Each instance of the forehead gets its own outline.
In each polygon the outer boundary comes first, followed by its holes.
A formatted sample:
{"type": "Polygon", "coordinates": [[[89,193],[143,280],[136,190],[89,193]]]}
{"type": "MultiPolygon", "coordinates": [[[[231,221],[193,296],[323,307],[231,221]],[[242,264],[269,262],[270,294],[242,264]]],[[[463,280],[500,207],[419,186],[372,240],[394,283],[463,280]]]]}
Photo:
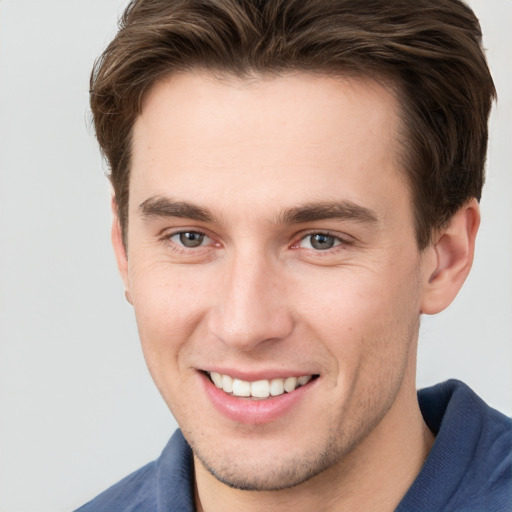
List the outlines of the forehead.
{"type": "Polygon", "coordinates": [[[248,80],[199,72],[172,75],[168,80],[157,83],[148,94],[134,126],[132,171],[130,197],[136,201],[160,194],[186,194],[214,206],[215,200],[230,199],[232,205],[237,204],[235,198],[243,196],[239,201],[258,201],[258,195],[266,199],[272,198],[283,207],[293,207],[293,202],[320,199],[336,200],[340,193],[344,199],[359,203],[377,187],[403,185],[398,164],[400,122],[396,100],[391,90],[370,79],[323,76],[298,72],[283,75],[255,76],[248,80]]]}
{"type": "Polygon", "coordinates": [[[165,80],[156,83],[146,96],[141,113],[138,117],[134,126],[135,140],[148,138],[155,141],[163,135],[168,135],[167,145],[177,139],[193,141],[201,137],[202,146],[207,144],[219,148],[236,143],[249,145],[254,148],[255,143],[264,142],[266,153],[270,148],[270,131],[279,131],[279,138],[273,139],[277,146],[299,138],[306,137],[310,144],[304,149],[310,151],[315,144],[326,147],[329,142],[346,140],[348,146],[351,138],[355,141],[369,140],[368,128],[386,125],[387,129],[381,135],[391,141],[398,127],[398,109],[392,89],[379,82],[366,78],[321,75],[296,72],[282,75],[268,74],[242,78],[226,74],[213,74],[198,70],[193,72],[173,74],[165,80]],[[350,135],[340,131],[344,124],[350,135]],[[229,134],[232,138],[228,141],[224,134],[229,134]]]}

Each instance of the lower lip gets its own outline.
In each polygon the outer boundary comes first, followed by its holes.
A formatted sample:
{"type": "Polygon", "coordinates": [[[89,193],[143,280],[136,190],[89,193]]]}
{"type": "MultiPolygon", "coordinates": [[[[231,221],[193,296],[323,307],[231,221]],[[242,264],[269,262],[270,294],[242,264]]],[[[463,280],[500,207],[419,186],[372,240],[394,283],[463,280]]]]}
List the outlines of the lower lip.
{"type": "Polygon", "coordinates": [[[318,379],[311,381],[306,385],[298,387],[295,391],[277,396],[264,399],[251,399],[233,396],[216,387],[206,375],[201,373],[206,392],[211,401],[220,413],[232,420],[239,423],[250,424],[262,424],[271,422],[283,416],[288,412],[302,400],[308,392],[315,384],[318,379]]]}

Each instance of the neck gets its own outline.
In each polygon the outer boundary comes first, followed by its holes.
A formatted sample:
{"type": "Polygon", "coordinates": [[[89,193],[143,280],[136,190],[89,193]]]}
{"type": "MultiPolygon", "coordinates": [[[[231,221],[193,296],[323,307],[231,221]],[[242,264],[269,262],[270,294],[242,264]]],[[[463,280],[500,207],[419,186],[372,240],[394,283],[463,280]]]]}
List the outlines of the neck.
{"type": "Polygon", "coordinates": [[[379,511],[393,511],[420,471],[434,440],[433,436],[424,422],[418,404],[414,385],[403,388],[392,407],[381,421],[363,441],[334,466],[300,485],[280,491],[243,491],[230,488],[216,479],[195,459],[197,510],[201,512],[268,511],[276,512],[293,510],[297,512],[320,510],[327,512],[339,510],[354,511],[366,510],[379,511]]]}

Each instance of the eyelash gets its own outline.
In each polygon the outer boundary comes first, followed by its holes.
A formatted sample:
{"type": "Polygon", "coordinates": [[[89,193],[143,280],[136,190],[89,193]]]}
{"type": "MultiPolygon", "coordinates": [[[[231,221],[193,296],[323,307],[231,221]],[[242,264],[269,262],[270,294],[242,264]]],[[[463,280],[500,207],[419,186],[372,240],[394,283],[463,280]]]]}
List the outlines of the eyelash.
{"type": "MultiPolygon", "coordinates": [[[[328,254],[335,250],[341,246],[351,245],[352,242],[346,238],[334,234],[326,231],[312,231],[302,235],[298,241],[294,242],[291,246],[292,249],[298,249],[302,248],[319,254],[323,253],[328,254]],[[324,249],[320,249],[313,247],[301,247],[301,244],[309,238],[310,240],[310,245],[312,245],[311,240],[313,236],[329,238],[333,240],[333,245],[324,249]]],[[[174,250],[182,252],[187,251],[196,251],[207,246],[203,242],[206,237],[207,240],[214,241],[205,232],[191,229],[189,230],[182,230],[170,233],[163,236],[162,239],[165,242],[171,242],[171,245],[174,250]],[[187,234],[201,237],[200,245],[188,247],[182,243],[173,240],[174,237],[179,237],[187,234]]]]}
{"type": "Polygon", "coordinates": [[[205,232],[191,229],[187,230],[182,230],[165,234],[162,238],[162,242],[169,243],[174,250],[182,252],[187,251],[198,251],[196,250],[206,247],[203,243],[204,239],[211,240],[211,238],[205,232]],[[201,237],[201,244],[194,247],[188,247],[182,243],[173,240],[174,237],[179,237],[182,235],[195,235],[201,237]]]}
{"type": "Polygon", "coordinates": [[[351,245],[352,241],[345,237],[326,231],[312,231],[302,235],[299,240],[292,245],[292,249],[300,249],[300,248],[320,254],[330,254],[334,251],[342,249],[345,246],[351,245]],[[309,238],[310,240],[310,246],[311,244],[311,239],[315,236],[328,238],[333,240],[334,245],[331,246],[324,249],[320,249],[312,247],[301,247],[301,244],[309,238]]]}

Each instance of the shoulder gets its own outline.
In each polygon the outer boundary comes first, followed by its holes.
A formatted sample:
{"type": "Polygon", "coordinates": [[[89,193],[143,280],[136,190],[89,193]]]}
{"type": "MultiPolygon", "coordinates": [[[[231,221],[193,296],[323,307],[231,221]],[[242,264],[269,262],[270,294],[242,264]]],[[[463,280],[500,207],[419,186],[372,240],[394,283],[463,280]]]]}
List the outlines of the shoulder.
{"type": "Polygon", "coordinates": [[[500,412],[490,407],[473,391],[465,383],[455,380],[448,381],[418,391],[418,398],[420,407],[425,420],[430,429],[437,435],[443,429],[443,433],[455,433],[451,430],[461,430],[460,434],[467,438],[469,426],[471,431],[476,429],[484,436],[498,436],[505,435],[504,440],[510,442],[512,420],[500,412]]]}
{"type": "Polygon", "coordinates": [[[498,439],[507,446],[512,442],[512,419],[489,406],[473,391],[465,384],[456,380],[450,380],[419,391],[418,398],[422,413],[427,424],[432,431],[443,438],[448,437],[463,439],[469,439],[475,443],[481,443],[493,439],[495,443],[498,439]]]}
{"type": "Polygon", "coordinates": [[[143,510],[148,512],[152,511],[156,511],[156,462],[152,462],[129,475],[103,492],[91,501],[79,508],[76,512],[98,512],[102,511],[117,512],[133,512],[143,510]]]}
{"type": "Polygon", "coordinates": [[[129,475],[74,512],[156,512],[161,510],[186,512],[193,511],[193,467],[191,450],[178,429],[171,438],[159,458],[129,475]]]}
{"type": "Polygon", "coordinates": [[[454,452],[459,454],[459,469],[465,471],[457,486],[457,490],[451,500],[453,510],[496,511],[512,510],[512,420],[500,412],[490,407],[467,386],[457,381],[450,381],[446,384],[453,389],[452,395],[446,411],[444,420],[447,432],[446,442],[457,443],[461,447],[454,452]]]}
{"type": "Polygon", "coordinates": [[[483,511],[493,511],[512,510],[512,420],[489,406],[467,386],[459,381],[452,380],[418,392],[418,398],[425,421],[436,437],[433,447],[420,473],[406,495],[398,511],[417,510],[424,504],[436,510],[460,511],[464,510],[483,511]]]}

